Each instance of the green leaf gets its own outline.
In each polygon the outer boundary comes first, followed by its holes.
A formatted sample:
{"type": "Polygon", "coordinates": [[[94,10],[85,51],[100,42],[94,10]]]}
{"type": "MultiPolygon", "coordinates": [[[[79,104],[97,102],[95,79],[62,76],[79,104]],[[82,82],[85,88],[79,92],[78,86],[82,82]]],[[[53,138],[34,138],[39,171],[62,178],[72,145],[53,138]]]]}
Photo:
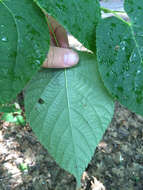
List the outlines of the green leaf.
{"type": "Polygon", "coordinates": [[[26,120],[25,119],[22,115],[17,115],[16,118],[17,119],[16,124],[19,124],[23,126],[26,124],[26,120]]]}
{"type": "Polygon", "coordinates": [[[81,0],[75,1],[77,0],[61,0],[63,1],[55,0],[34,0],[39,6],[45,10],[48,14],[52,16],[67,29],[67,31],[71,33],[73,35],[86,47],[91,50],[95,51],[96,44],[95,40],[95,36],[96,26],[98,22],[101,17],[100,9],[100,5],[98,0],[81,0]]]}
{"type": "Polygon", "coordinates": [[[44,60],[48,51],[49,45],[49,39],[48,28],[44,14],[41,11],[35,4],[32,0],[21,0],[23,1],[15,0],[4,0],[0,2],[0,104],[7,102],[9,102],[16,97],[16,96],[24,87],[26,83],[30,80],[32,76],[38,69],[44,60]]]}
{"type": "Polygon", "coordinates": [[[100,73],[105,85],[112,95],[117,98],[120,102],[131,110],[142,115],[143,115],[143,21],[142,23],[143,17],[143,1],[127,0],[125,2],[125,9],[129,16],[131,21],[131,23],[124,22],[115,17],[104,19],[101,21],[97,28],[97,57],[99,65],[99,69],[100,73]]]}
{"type": "Polygon", "coordinates": [[[23,172],[28,171],[28,167],[27,163],[22,163],[19,165],[19,169],[23,172]]]}
{"type": "Polygon", "coordinates": [[[12,113],[4,113],[1,118],[1,120],[3,120],[9,122],[14,123],[18,125],[20,124],[21,125],[25,125],[26,123],[25,119],[24,118],[21,114],[20,112],[16,112],[12,113]]]}
{"type": "Polygon", "coordinates": [[[60,166],[75,176],[79,185],[82,174],[92,157],[95,149],[102,137],[113,115],[114,107],[113,101],[104,87],[99,75],[97,68],[96,59],[94,55],[86,53],[79,53],[80,61],[76,67],[65,70],[62,69],[58,70],[53,69],[43,70],[37,74],[29,84],[26,91],[25,100],[26,116],[32,128],[39,140],[48,150],[60,166]]]}
{"type": "Polygon", "coordinates": [[[4,120],[5,121],[14,123],[17,122],[17,118],[13,116],[13,113],[4,113],[1,118],[1,120],[4,120]]]}

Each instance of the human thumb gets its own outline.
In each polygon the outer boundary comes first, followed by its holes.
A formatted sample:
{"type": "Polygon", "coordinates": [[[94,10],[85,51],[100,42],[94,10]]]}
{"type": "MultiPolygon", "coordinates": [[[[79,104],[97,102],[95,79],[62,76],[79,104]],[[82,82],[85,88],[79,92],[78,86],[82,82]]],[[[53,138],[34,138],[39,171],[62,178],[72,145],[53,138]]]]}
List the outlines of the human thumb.
{"type": "Polygon", "coordinates": [[[66,48],[62,48],[51,46],[48,53],[47,57],[44,62],[42,66],[42,67],[47,68],[66,68],[71,67],[77,64],[79,60],[79,57],[77,53],[70,49],[66,48]]]}

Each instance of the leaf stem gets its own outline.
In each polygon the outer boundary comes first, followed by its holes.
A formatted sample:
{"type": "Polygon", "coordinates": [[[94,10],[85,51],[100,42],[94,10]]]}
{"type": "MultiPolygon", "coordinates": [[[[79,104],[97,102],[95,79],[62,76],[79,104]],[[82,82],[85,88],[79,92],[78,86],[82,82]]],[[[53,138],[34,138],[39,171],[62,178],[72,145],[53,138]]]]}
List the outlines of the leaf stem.
{"type": "Polygon", "coordinates": [[[101,7],[102,8],[100,9],[106,13],[111,13],[115,14],[120,13],[125,13],[125,11],[121,11],[115,10],[117,11],[113,10],[107,8],[101,7]]]}
{"type": "MultiPolygon", "coordinates": [[[[51,23],[46,15],[47,14],[48,14],[40,5],[39,3],[34,0],[41,9],[45,16],[48,24],[49,30],[50,30],[53,37],[56,43],[57,47],[60,47],[59,43],[57,39],[54,31],[51,23]]],[[[2,0],[0,0],[0,1],[1,1],[2,0]]]]}
{"type": "Polygon", "coordinates": [[[47,19],[47,22],[50,30],[52,33],[54,39],[56,43],[57,47],[59,47],[59,43],[56,37],[55,33],[51,24],[49,21],[48,17],[47,19]]]}
{"type": "Polygon", "coordinates": [[[111,13],[116,17],[125,23],[129,25],[131,25],[126,21],[122,18],[122,17],[117,14],[120,13],[126,13],[123,11],[115,11],[107,8],[101,7],[101,10],[105,13],[111,13]]]}

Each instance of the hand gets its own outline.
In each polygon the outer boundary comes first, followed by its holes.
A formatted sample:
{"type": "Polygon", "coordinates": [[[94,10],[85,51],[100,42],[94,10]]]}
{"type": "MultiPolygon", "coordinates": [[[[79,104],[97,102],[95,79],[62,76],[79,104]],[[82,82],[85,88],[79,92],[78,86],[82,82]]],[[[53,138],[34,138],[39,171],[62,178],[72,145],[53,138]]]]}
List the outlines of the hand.
{"type": "Polygon", "coordinates": [[[67,48],[69,48],[69,46],[67,34],[65,30],[53,17],[49,16],[47,16],[48,18],[49,27],[51,40],[51,45],[49,49],[49,51],[47,57],[44,62],[42,66],[42,67],[47,68],[67,68],[73,66],[77,64],[79,60],[78,54],[72,50],[67,48]],[[54,36],[55,34],[55,38],[56,36],[57,43],[55,40],[54,36]],[[54,34],[53,36],[53,31],[54,33],[54,34]],[[60,47],[55,47],[58,46],[60,47]],[[52,26],[52,30],[51,28],[52,26]]]}

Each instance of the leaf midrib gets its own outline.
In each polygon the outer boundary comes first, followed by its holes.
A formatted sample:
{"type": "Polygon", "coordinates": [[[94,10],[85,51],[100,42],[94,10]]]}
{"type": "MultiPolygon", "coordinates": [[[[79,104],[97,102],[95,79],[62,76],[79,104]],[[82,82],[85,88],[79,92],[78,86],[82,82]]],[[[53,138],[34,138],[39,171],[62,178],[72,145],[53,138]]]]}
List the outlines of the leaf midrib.
{"type": "MultiPolygon", "coordinates": [[[[71,119],[70,104],[69,100],[68,96],[69,98],[68,86],[67,71],[67,69],[64,69],[65,82],[66,92],[67,101],[68,113],[70,125],[70,128],[72,139],[74,139],[73,136],[74,136],[72,130],[73,126],[72,125],[71,119]]],[[[74,155],[77,155],[75,145],[73,140],[73,144],[72,142],[74,150],[74,155]]],[[[80,176],[78,168],[77,166],[76,168],[78,174],[78,178],[80,176]]],[[[77,165],[78,167],[77,160],[77,159],[75,159],[76,163],[76,167],[77,165]]]]}
{"type": "Polygon", "coordinates": [[[132,36],[134,41],[135,41],[135,44],[137,48],[138,53],[140,57],[142,64],[143,62],[143,60],[139,49],[140,49],[135,37],[134,32],[133,26],[131,25],[130,27],[132,36]]]}

